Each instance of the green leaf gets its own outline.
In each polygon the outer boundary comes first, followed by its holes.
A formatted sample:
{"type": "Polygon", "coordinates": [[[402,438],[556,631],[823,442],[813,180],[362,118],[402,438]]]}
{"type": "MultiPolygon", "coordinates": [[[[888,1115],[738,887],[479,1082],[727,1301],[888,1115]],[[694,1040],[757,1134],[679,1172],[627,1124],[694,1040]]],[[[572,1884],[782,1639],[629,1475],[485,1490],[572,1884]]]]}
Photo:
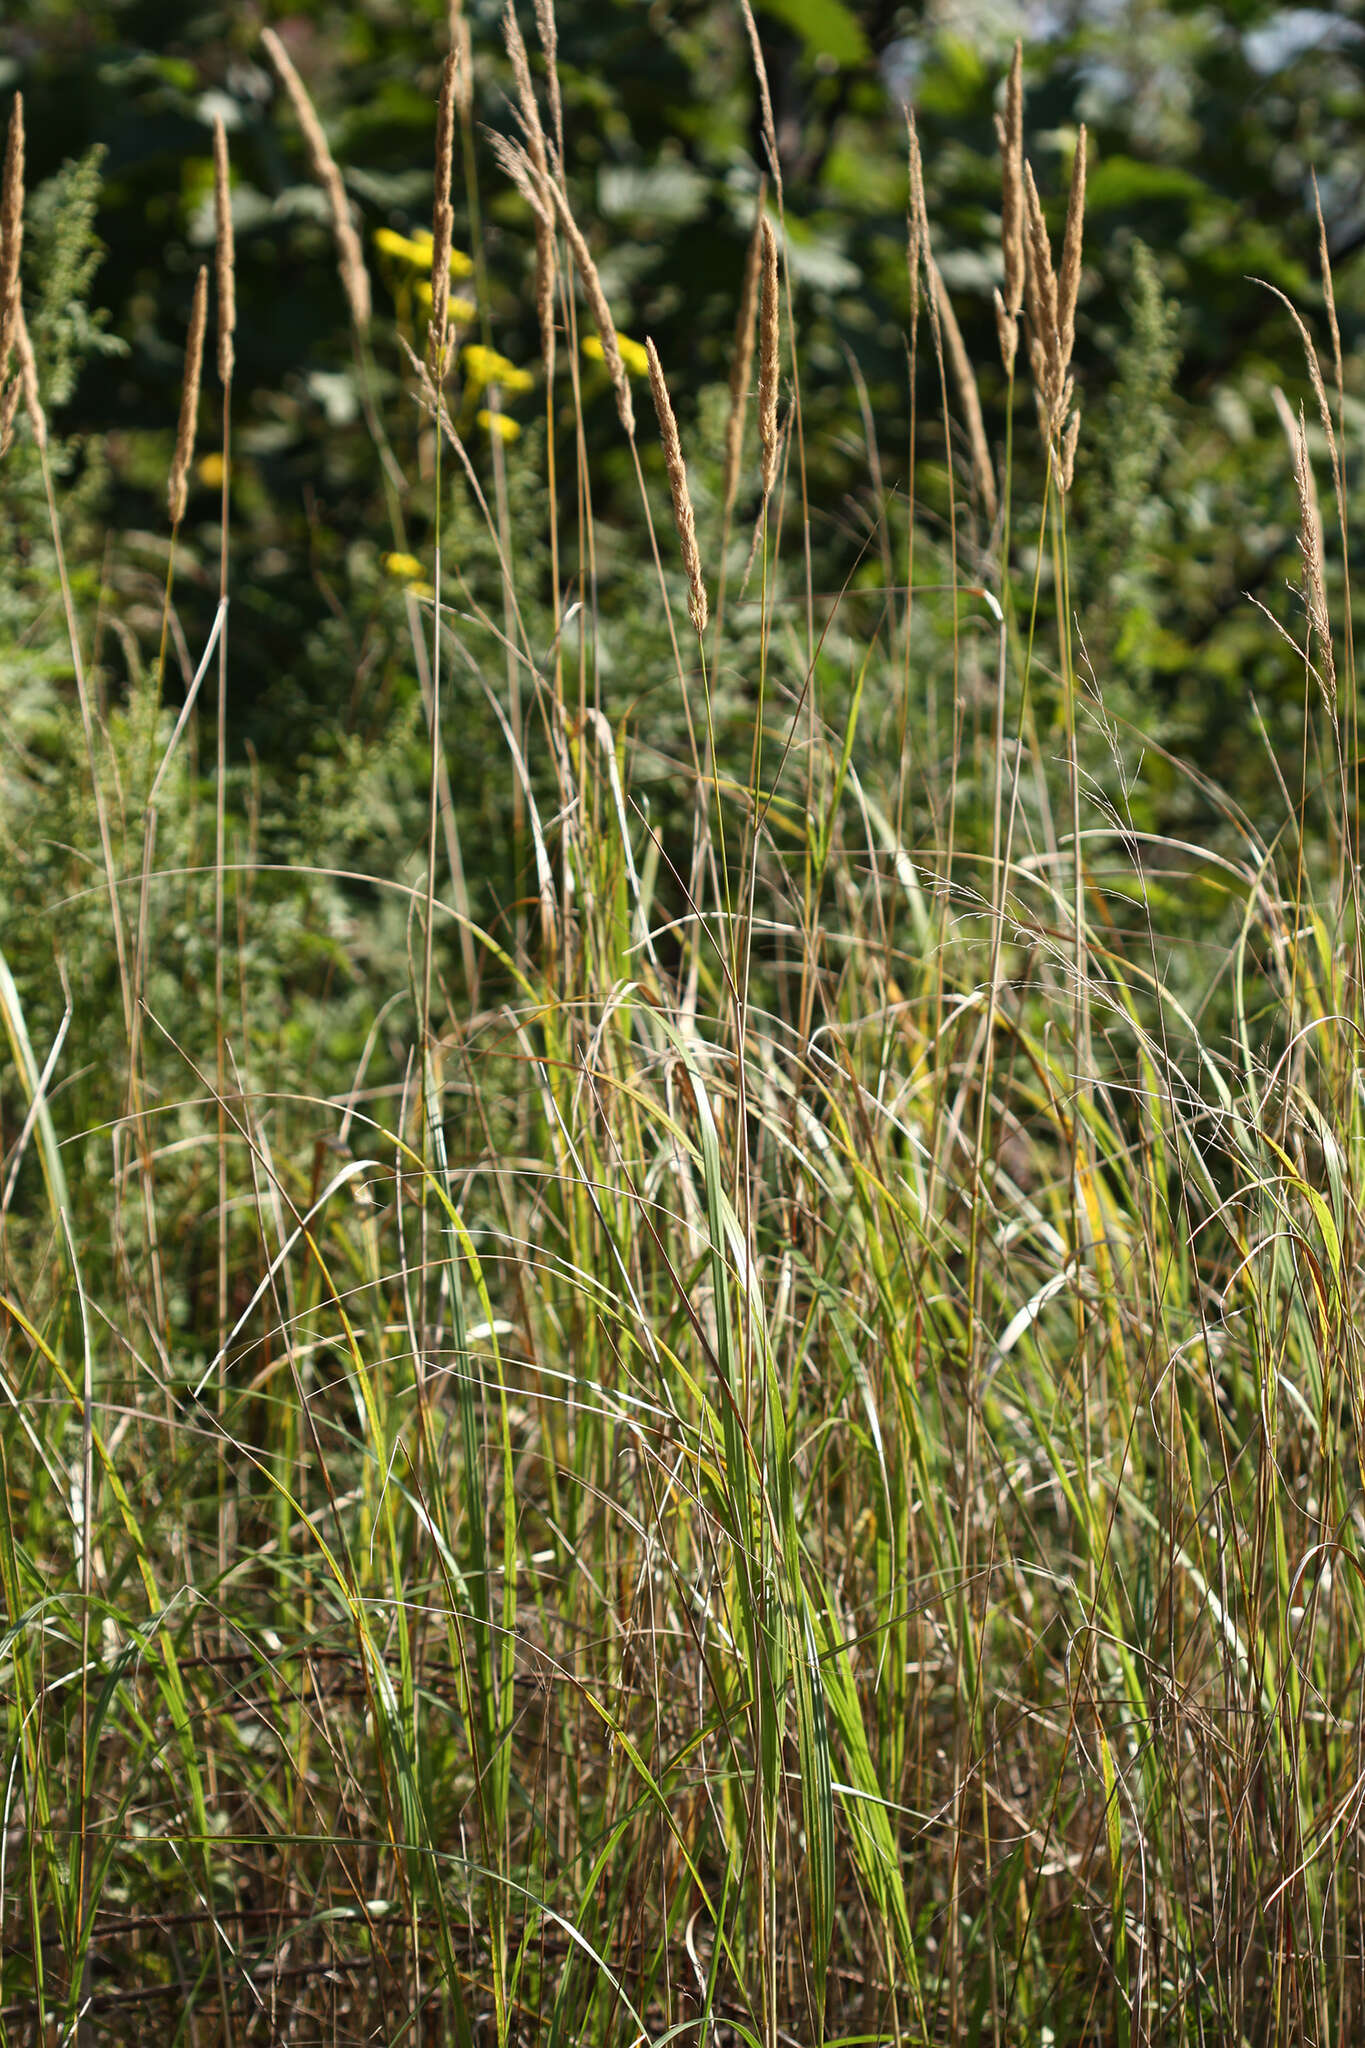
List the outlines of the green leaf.
{"type": "Polygon", "coordinates": [[[865,62],[869,55],[869,46],[859,22],[841,0],[764,0],[764,12],[779,20],[801,37],[809,54],[830,57],[840,66],[851,67],[865,62]]]}

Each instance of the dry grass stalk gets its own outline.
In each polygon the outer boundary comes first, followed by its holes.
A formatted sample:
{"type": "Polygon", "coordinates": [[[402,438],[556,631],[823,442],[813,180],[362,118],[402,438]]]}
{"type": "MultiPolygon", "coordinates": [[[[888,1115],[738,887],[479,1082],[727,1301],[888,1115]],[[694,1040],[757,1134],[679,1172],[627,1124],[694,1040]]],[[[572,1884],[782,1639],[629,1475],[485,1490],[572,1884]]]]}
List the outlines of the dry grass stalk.
{"type": "Polygon", "coordinates": [[[676,421],[657,351],[653,339],[647,338],[646,343],[651,389],[658,418],[682,559],[689,585],[689,612],[693,626],[699,637],[705,630],[709,616],[707,595],[703,579],[694,516],[676,421]]]}
{"type": "MultiPolygon", "coordinates": [[[[542,180],[542,187],[557,211],[577,267],[600,339],[622,426],[628,437],[634,440],[635,424],[633,405],[610,306],[589,248],[574,218],[562,187],[552,177],[542,180]]],[[[527,167],[534,177],[534,168],[527,160],[527,167]]]]}
{"type": "Polygon", "coordinates": [[[761,126],[780,213],[783,201],[783,187],[780,158],[768,79],[761,41],[750,0],[740,0],[750,44],[760,102],[761,126]]]}
{"type": "Polygon", "coordinates": [[[754,230],[749,243],[740,298],[730,382],[730,407],[726,425],[723,505],[727,518],[732,509],[737,493],[755,345],[755,325],[762,260],[763,193],[761,189],[754,230]]]}
{"type": "MultiPolygon", "coordinates": [[[[504,21],[505,40],[517,88],[521,120],[531,161],[540,178],[548,180],[550,168],[546,140],[540,119],[526,49],[512,2],[508,0],[504,21]]],[[[536,264],[536,304],[547,382],[553,379],[555,347],[554,292],[556,266],[554,225],[541,211],[535,213],[537,259],[536,264]]]]}
{"type": "Polygon", "coordinates": [[[23,237],[25,139],[22,94],[15,93],[9,120],[2,189],[0,193],[0,387],[5,383],[20,313],[21,293],[20,263],[23,237]]]}
{"type": "Polygon", "coordinates": [[[945,349],[961,399],[978,493],[989,524],[994,525],[998,509],[998,498],[976,378],[964,340],[940,271],[931,255],[927,255],[927,264],[932,292],[940,321],[945,349]]]}
{"type": "Polygon", "coordinates": [[[236,325],[235,287],[235,247],[230,194],[228,146],[223,120],[217,117],[214,124],[215,265],[217,296],[217,369],[220,382],[225,389],[231,382],[235,360],[234,338],[236,325]]]}
{"type": "Polygon", "coordinates": [[[36,447],[41,455],[47,447],[47,423],[39,391],[36,364],[24,314],[20,305],[16,318],[14,330],[14,346],[19,365],[19,380],[36,447]]]}
{"type": "Polygon", "coordinates": [[[432,303],[428,335],[428,355],[437,384],[443,380],[447,367],[449,306],[450,255],[453,232],[453,212],[451,195],[457,59],[452,51],[445,58],[438,107],[435,150],[433,226],[432,303]]]}
{"type": "Polygon", "coordinates": [[[197,422],[207,310],[208,268],[201,266],[196,279],[186,346],[181,406],[175,448],[168,485],[168,505],[172,528],[178,527],[184,516],[187,504],[189,468],[192,460],[197,422]]]}
{"type": "Polygon", "coordinates": [[[16,375],[0,392],[0,457],[5,456],[11,443],[14,423],[21,394],[21,379],[16,375]]]}
{"type": "Polygon", "coordinates": [[[1333,273],[1316,173],[1314,170],[1312,177],[1319,242],[1320,273],[1333,350],[1334,369],[1337,388],[1340,395],[1343,381],[1343,363],[1341,339],[1335,301],[1333,273]]]}
{"type": "Polygon", "coordinates": [[[778,394],[780,363],[780,309],[777,241],[767,214],[761,217],[762,260],[761,271],[759,401],[759,427],[762,465],[762,492],[765,500],[770,496],[776,480],[778,459],[778,394]]]}
{"type": "Polygon", "coordinates": [[[354,323],[362,335],[368,330],[371,314],[371,295],[360,242],[353,223],[342,177],[306,88],[277,33],[268,28],[262,31],[262,42],[291,101],[307,145],[313,171],[327,197],[332,216],[339,271],[354,323]]]}

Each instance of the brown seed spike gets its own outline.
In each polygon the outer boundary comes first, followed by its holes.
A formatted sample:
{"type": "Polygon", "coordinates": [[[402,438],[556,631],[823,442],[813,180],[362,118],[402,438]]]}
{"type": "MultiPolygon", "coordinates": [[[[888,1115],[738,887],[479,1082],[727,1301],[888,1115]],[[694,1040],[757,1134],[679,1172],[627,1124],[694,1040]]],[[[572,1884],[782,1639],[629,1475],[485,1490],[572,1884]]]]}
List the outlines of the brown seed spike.
{"type": "Polygon", "coordinates": [[[235,289],[235,248],[230,191],[228,146],[223,120],[217,117],[214,124],[215,212],[215,262],[217,297],[217,367],[220,384],[226,389],[232,380],[235,358],[234,337],[236,325],[235,289]]]}
{"type": "Polygon", "coordinates": [[[646,343],[651,388],[661,433],[679,543],[689,586],[689,612],[693,626],[699,636],[704,633],[708,619],[708,604],[696,535],[695,521],[675,417],[654,341],[647,338],[646,343]]]}
{"type": "Polygon", "coordinates": [[[1022,41],[1016,41],[1007,86],[1004,118],[997,123],[1002,159],[1002,249],[1005,277],[1005,309],[1013,318],[1022,308],[1025,284],[1025,205],[1023,185],[1022,54],[1022,41]]]}
{"type": "Polygon", "coordinates": [[[1058,287],[1058,325],[1063,370],[1069,367],[1074,341],[1074,319],[1081,272],[1087,160],[1087,134],[1083,124],[1078,133],[1072,173],[1058,287]]]}
{"type": "Polygon", "coordinates": [[[313,171],[327,197],[332,216],[339,270],[355,327],[362,334],[368,330],[371,313],[370,287],[360,242],[353,223],[344,184],[308,92],[279,36],[267,27],[260,38],[292,103],[308,148],[313,171]]]}
{"type": "Polygon", "coordinates": [[[447,370],[450,256],[453,227],[451,193],[456,90],[458,62],[454,51],[445,57],[438,107],[435,150],[433,227],[432,302],[428,340],[430,367],[439,387],[447,370]]]}
{"type": "Polygon", "coordinates": [[[192,460],[197,420],[207,308],[208,273],[206,267],[201,267],[196,280],[186,346],[181,408],[175,449],[168,486],[168,505],[172,527],[177,528],[183,519],[187,504],[189,467],[192,460]]]}
{"type": "Polygon", "coordinates": [[[726,515],[731,511],[737,494],[755,342],[755,322],[762,257],[762,196],[760,192],[760,208],[748,249],[739,307],[730,382],[730,406],[726,426],[723,501],[726,515]]]}
{"type": "Polygon", "coordinates": [[[4,383],[19,320],[21,291],[20,266],[23,232],[25,139],[22,95],[16,92],[10,112],[2,189],[0,193],[0,386],[4,383]]]}
{"type": "Polygon", "coordinates": [[[777,474],[778,414],[778,391],[780,364],[780,316],[778,256],[776,238],[766,213],[762,218],[762,273],[760,319],[759,424],[762,459],[762,489],[765,500],[772,492],[777,474]]]}

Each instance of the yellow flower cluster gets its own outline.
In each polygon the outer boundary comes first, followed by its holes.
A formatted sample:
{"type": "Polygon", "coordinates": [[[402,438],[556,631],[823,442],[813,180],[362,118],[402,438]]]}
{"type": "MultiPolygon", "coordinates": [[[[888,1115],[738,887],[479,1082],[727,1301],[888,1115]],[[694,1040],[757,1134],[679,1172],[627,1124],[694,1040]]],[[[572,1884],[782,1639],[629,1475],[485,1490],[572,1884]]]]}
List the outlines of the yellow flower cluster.
{"type": "Polygon", "coordinates": [[[534,381],[531,373],[517,366],[497,351],[479,344],[468,344],[461,352],[468,383],[475,391],[495,384],[503,392],[516,393],[532,390],[534,381]]]}
{"type": "Polygon", "coordinates": [[[382,558],[383,566],[389,576],[404,583],[409,593],[420,599],[434,597],[434,590],[424,579],[420,561],[410,553],[398,552],[388,552],[382,558]]]}
{"type": "Polygon", "coordinates": [[[479,410],[476,416],[477,422],[485,431],[505,444],[510,444],[520,438],[521,428],[517,421],[504,414],[495,413],[485,408],[479,410]]]}
{"type": "MultiPolygon", "coordinates": [[[[643,378],[648,375],[649,367],[647,352],[643,346],[618,330],[615,337],[622,362],[629,375],[643,378]]],[[[581,345],[583,354],[594,361],[601,362],[605,361],[605,352],[601,341],[595,334],[584,339],[581,345]]]]}
{"type": "MultiPolygon", "coordinates": [[[[385,227],[374,230],[373,241],[376,248],[396,261],[415,268],[430,271],[433,262],[434,242],[430,230],[418,229],[409,237],[385,227]]],[[[475,268],[470,257],[452,246],[450,250],[450,276],[467,278],[475,268]]]]}
{"type": "MultiPolygon", "coordinates": [[[[450,321],[457,323],[467,323],[475,318],[476,308],[472,301],[452,293],[447,300],[450,321]]],[[[425,280],[420,280],[415,287],[415,293],[418,303],[429,316],[433,301],[431,284],[425,280]]]]}

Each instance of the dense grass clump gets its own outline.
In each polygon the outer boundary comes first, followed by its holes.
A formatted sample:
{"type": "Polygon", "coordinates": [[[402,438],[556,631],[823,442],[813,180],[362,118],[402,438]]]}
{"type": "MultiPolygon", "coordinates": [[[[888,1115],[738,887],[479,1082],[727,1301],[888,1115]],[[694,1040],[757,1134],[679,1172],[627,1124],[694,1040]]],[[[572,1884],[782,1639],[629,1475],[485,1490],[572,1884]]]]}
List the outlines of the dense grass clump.
{"type": "MultiPolygon", "coordinates": [[[[356,558],[354,639],[339,598],[336,655],[364,665],[375,618],[409,635],[383,729],[326,768],[311,764],[302,716],[295,809],[275,816],[230,747],[234,564],[229,138],[219,129],[214,290],[201,272],[170,484],[171,542],[122,572],[102,559],[88,452],[49,421],[62,336],[21,274],[18,114],[0,246],[12,439],[0,475],[12,553],[0,1010],[12,1058],[0,1089],[3,2040],[586,2043],[1343,2042],[1365,2025],[1361,1277],[1365,1083],[1356,712],[1339,345],[1324,370],[1305,328],[1314,416],[1285,411],[1305,595],[1278,625],[1303,676],[1301,755],[1272,764],[1282,809],[1251,817],[1111,700],[1088,638],[1143,598],[1119,500],[1086,504],[1087,431],[1071,359],[1084,272],[1085,133],[1055,215],[1026,162],[1019,65],[1003,94],[1002,450],[995,449],[942,274],[910,137],[911,372],[927,482],[879,492],[862,557],[841,589],[817,578],[776,138],[725,403],[690,407],[655,350],[621,334],[566,181],[549,7],[534,73],[509,17],[523,141],[500,152],[536,252],[540,371],[497,352],[475,252],[447,251],[452,164],[473,165],[467,46],[447,65],[437,127],[436,241],[386,228],[396,320],[378,319],[341,172],[284,45],[268,43],[327,200],[355,335],[354,381],[391,511],[379,570],[356,558]],[[596,387],[616,408],[612,482],[600,490],[583,421],[596,387]],[[1112,578],[1075,588],[1072,536],[1089,521],[1112,578]],[[187,579],[213,624],[191,645],[177,601],[187,579]],[[663,443],[632,393],[647,368],[663,443]]],[[[1119,420],[1109,462],[1141,515],[1172,367],[1170,316],[1139,254],[1127,385],[1151,401],[1150,442],[1119,420]]]]}

